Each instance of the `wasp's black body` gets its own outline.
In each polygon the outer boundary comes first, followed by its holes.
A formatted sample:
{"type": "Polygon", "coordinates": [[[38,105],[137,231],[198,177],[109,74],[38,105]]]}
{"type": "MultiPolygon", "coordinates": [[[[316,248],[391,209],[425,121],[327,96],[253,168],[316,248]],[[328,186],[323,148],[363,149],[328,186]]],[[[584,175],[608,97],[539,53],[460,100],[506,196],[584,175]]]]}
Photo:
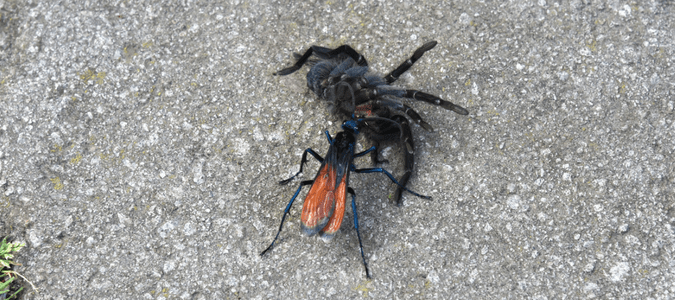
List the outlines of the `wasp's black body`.
{"type": "Polygon", "coordinates": [[[360,251],[367,278],[371,278],[365,257],[360,236],[354,190],[349,185],[349,172],[360,173],[383,173],[402,189],[416,196],[428,199],[432,197],[422,195],[410,190],[403,186],[387,171],[381,168],[373,168],[357,169],[353,163],[354,159],[377,150],[374,146],[363,152],[355,153],[356,138],[362,125],[375,121],[390,123],[394,126],[399,126],[392,120],[374,117],[370,118],[345,121],[342,126],[343,131],[337,133],[333,139],[327,130],[325,133],[330,145],[325,158],[316,153],[313,149],[309,148],[304,151],[300,165],[300,170],[293,176],[279,183],[283,185],[287,184],[302,172],[304,166],[308,161],[306,154],[310,154],[322,164],[314,180],[302,181],[285,209],[278,232],[272,242],[260,255],[262,256],[273,248],[282,230],[285,219],[303,186],[308,185],[312,186],[306,197],[301,218],[301,227],[306,235],[310,236],[320,233],[324,239],[330,240],[340,227],[345,212],[346,194],[351,194],[352,198],[351,204],[354,217],[354,224],[359,242],[360,251]]]}
{"type": "MultiPolygon", "coordinates": [[[[411,175],[414,164],[414,145],[408,117],[426,130],[433,131],[432,127],[422,119],[420,115],[400,100],[404,98],[422,101],[448,109],[462,115],[469,114],[466,109],[432,95],[420,91],[390,86],[427,51],[433,48],[438,43],[431,41],[418,48],[412,56],[389,74],[384,77],[370,73],[366,59],[347,44],[334,49],[317,46],[312,46],[302,55],[296,54],[297,62],[292,66],[279,71],[274,75],[288,75],[300,69],[314,55],[317,59],[309,61],[311,68],[307,75],[307,83],[309,88],[321,98],[328,102],[332,113],[348,118],[354,115],[361,117],[366,116],[375,116],[393,121],[399,125],[395,126],[388,121],[370,121],[363,130],[367,137],[377,143],[385,141],[399,139],[402,147],[405,151],[404,174],[399,180],[401,186],[397,187],[394,198],[399,206],[401,202],[401,194],[411,175]]],[[[379,163],[377,151],[372,151],[373,162],[379,163]]]]}

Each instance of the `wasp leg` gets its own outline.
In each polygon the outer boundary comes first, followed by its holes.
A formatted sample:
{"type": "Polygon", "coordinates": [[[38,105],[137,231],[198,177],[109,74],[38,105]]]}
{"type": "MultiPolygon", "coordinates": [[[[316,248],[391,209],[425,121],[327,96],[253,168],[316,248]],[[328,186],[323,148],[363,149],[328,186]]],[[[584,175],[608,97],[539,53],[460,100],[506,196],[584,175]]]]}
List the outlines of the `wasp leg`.
{"type": "Polygon", "coordinates": [[[406,191],[412,194],[421,198],[428,199],[432,199],[432,197],[428,196],[422,195],[411,190],[410,190],[402,185],[396,180],[392,174],[385,170],[381,168],[372,168],[360,169],[356,169],[354,165],[351,165],[350,168],[356,173],[383,173],[389,177],[392,181],[393,182],[406,191]]]}
{"type": "MultiPolygon", "coordinates": [[[[388,163],[389,161],[385,159],[380,160],[379,157],[379,151],[375,151],[371,152],[371,160],[373,165],[381,164],[384,163],[388,163]]],[[[379,149],[379,144],[381,144],[377,141],[374,141],[374,144],[376,145],[372,146],[378,149],[379,149]]]]}
{"type": "Polygon", "coordinates": [[[329,143],[330,144],[332,145],[333,144],[333,140],[331,136],[330,135],[330,134],[326,129],[325,134],[329,143]]]}
{"type": "Polygon", "coordinates": [[[280,233],[282,230],[285,219],[290,210],[294,201],[298,195],[301,190],[303,186],[313,184],[314,180],[309,180],[307,181],[303,181],[300,185],[290,201],[287,206],[285,210],[280,224],[279,229],[274,239],[270,245],[263,251],[262,251],[260,255],[262,256],[273,248],[274,244],[278,238],[280,233]]]}
{"type": "Polygon", "coordinates": [[[368,149],[362,152],[354,154],[353,157],[354,158],[356,158],[372,152],[374,151],[377,152],[376,149],[378,149],[374,146],[373,146],[368,149]]]}
{"type": "Polygon", "coordinates": [[[303,167],[306,162],[308,162],[307,156],[308,152],[310,154],[321,163],[325,160],[311,148],[307,148],[304,152],[302,158],[300,166],[300,170],[293,176],[287,179],[280,181],[279,184],[284,185],[288,184],[290,182],[298,175],[303,172],[303,167]]]}
{"type": "Polygon", "coordinates": [[[431,41],[426,43],[415,51],[413,55],[385,77],[385,81],[389,84],[395,81],[415,63],[425,52],[430,50],[436,46],[437,42],[435,41],[431,41]]]}
{"type": "Polygon", "coordinates": [[[371,279],[370,273],[368,267],[365,257],[362,244],[362,240],[360,235],[358,223],[357,209],[355,201],[355,194],[354,190],[350,187],[348,187],[348,191],[352,196],[352,209],[354,216],[354,225],[356,229],[360,248],[360,252],[362,257],[362,261],[365,269],[367,279],[371,279]]]}

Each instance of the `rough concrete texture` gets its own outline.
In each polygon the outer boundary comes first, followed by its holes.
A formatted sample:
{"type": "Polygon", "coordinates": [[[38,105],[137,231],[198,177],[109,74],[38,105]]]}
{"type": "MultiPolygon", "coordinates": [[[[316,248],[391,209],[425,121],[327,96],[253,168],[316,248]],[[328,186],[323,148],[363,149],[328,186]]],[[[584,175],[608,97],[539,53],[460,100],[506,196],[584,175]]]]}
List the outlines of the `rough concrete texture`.
{"type": "MultiPolygon", "coordinates": [[[[36,294],[25,281],[24,299],[344,299],[362,297],[385,299],[562,299],[595,298],[672,299],[675,295],[675,267],[674,60],[675,6],[672,1],[579,0],[414,2],[315,1],[298,5],[287,2],[133,1],[5,1],[0,1],[0,234],[28,243],[15,260],[24,266],[15,268],[39,287],[36,294]],[[340,121],[306,88],[306,67],[291,76],[275,77],[272,73],[293,63],[292,55],[314,44],[330,47],[348,43],[364,55],[375,73],[386,74],[429,39],[439,43],[395,84],[436,94],[471,111],[468,117],[422,103],[409,102],[436,131],[413,127],[417,147],[416,166],[409,188],[434,198],[431,202],[407,194],[400,209],[388,200],[395,187],[381,174],[353,174],[365,253],[374,279],[365,279],[350,207],[339,234],[329,243],[301,235],[299,219],[303,193],[292,210],[277,247],[266,257],[259,256],[277,231],[283,212],[299,181],[284,187],[276,183],[297,171],[302,151],[309,146],[324,154],[328,147],[323,131],[338,132],[340,121]]],[[[395,144],[383,150],[390,163],[382,166],[400,175],[402,159],[395,144]]],[[[319,165],[311,161],[301,180],[311,179],[319,165]]],[[[368,158],[355,161],[358,166],[372,166],[368,158]]],[[[359,150],[371,145],[363,138],[359,150]]]]}

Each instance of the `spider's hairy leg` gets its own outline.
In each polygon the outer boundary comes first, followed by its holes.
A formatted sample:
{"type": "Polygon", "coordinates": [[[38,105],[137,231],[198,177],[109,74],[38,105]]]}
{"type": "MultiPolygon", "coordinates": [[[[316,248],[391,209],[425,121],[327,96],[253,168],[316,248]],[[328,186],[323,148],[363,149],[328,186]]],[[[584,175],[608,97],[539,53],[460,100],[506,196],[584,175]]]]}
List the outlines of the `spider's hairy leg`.
{"type": "MultiPolygon", "coordinates": [[[[410,107],[407,105],[392,101],[379,99],[371,102],[371,107],[388,107],[388,109],[399,111],[407,115],[419,125],[429,132],[433,132],[433,127],[422,119],[420,115],[410,107]]],[[[401,90],[374,90],[377,92],[371,94],[371,99],[375,99],[379,95],[384,95],[388,94],[400,97],[405,97],[405,91],[401,90]]],[[[390,111],[383,116],[388,116],[392,113],[390,111]]],[[[361,105],[361,103],[357,103],[357,105],[361,105]]],[[[379,113],[383,113],[380,109],[379,113]]]]}
{"type": "Polygon", "coordinates": [[[322,47],[313,46],[315,52],[317,56],[321,57],[323,59],[329,59],[334,58],[341,54],[345,54],[350,57],[360,66],[368,66],[366,59],[349,45],[342,45],[332,50],[331,49],[322,47]]]}
{"type": "Polygon", "coordinates": [[[426,102],[431,104],[440,106],[444,108],[455,112],[461,115],[468,115],[468,111],[462,107],[454,104],[448,101],[443,100],[436,96],[419,91],[415,90],[406,90],[403,97],[426,102]]]}
{"type": "MultiPolygon", "coordinates": [[[[395,141],[400,144],[400,148],[404,153],[404,173],[398,180],[398,186],[394,195],[394,199],[399,207],[402,203],[402,193],[407,190],[406,186],[412,174],[414,163],[415,148],[413,140],[412,132],[408,118],[397,111],[402,111],[402,109],[390,107],[384,102],[373,102],[372,107],[377,110],[376,114],[384,116],[385,122],[380,119],[375,119],[373,123],[367,124],[367,136],[376,143],[376,148],[379,149],[379,143],[383,141],[395,141]],[[389,126],[390,122],[396,126],[389,126]]],[[[377,151],[371,152],[374,164],[382,162],[377,160],[377,151]]]]}
{"type": "Polygon", "coordinates": [[[298,70],[306,63],[308,59],[312,54],[316,46],[312,46],[303,54],[293,66],[285,68],[279,71],[274,73],[273,75],[278,75],[282,76],[287,75],[293,73],[298,70]]]}
{"type": "Polygon", "coordinates": [[[437,41],[431,41],[426,43],[415,51],[413,55],[385,77],[385,81],[389,84],[395,81],[415,63],[425,52],[430,50],[437,45],[437,41]]]}
{"type": "Polygon", "coordinates": [[[412,118],[415,122],[426,130],[430,132],[433,132],[433,127],[422,119],[420,115],[410,107],[404,104],[402,109],[404,113],[412,118]]]}
{"type": "Polygon", "coordinates": [[[414,159],[415,149],[412,136],[412,132],[407,119],[402,116],[394,116],[393,119],[399,123],[401,127],[402,132],[402,136],[400,142],[401,148],[405,149],[404,150],[404,173],[398,180],[400,184],[397,188],[393,198],[396,202],[397,206],[401,206],[402,202],[402,193],[409,180],[411,176],[414,165],[414,159]]]}

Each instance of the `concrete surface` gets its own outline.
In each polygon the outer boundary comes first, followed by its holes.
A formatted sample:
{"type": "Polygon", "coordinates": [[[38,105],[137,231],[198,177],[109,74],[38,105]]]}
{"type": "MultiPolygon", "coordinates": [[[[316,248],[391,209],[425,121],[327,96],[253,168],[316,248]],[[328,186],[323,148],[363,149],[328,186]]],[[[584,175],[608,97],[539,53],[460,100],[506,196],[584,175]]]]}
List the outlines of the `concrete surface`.
{"type": "MultiPolygon", "coordinates": [[[[672,299],[675,295],[675,196],[673,67],[675,7],[672,1],[455,1],[448,3],[401,1],[389,2],[326,1],[298,4],[288,2],[132,1],[5,1],[0,1],[0,203],[0,234],[28,243],[15,260],[24,265],[16,269],[38,286],[39,294],[28,287],[23,299],[344,299],[364,297],[382,299],[580,299],[672,299]],[[307,147],[327,151],[323,130],[338,131],[341,120],[329,116],[325,105],[306,89],[306,68],[288,77],[273,77],[272,73],[293,63],[291,54],[314,44],[333,47],[347,42],[366,56],[373,70],[384,75],[432,38],[440,43],[395,84],[436,94],[470,110],[466,117],[421,103],[410,103],[436,130],[413,129],[418,150],[416,169],[409,187],[435,198],[431,202],[406,195],[401,209],[388,202],[395,187],[379,174],[351,176],[357,194],[364,246],[374,280],[365,280],[350,207],[340,232],[330,244],[300,235],[300,199],[294,208],[278,245],[268,257],[258,257],[275,235],[282,213],[296,186],[278,186],[276,182],[296,172],[302,151],[307,147]]],[[[385,149],[389,171],[401,172],[397,147],[385,149]]],[[[312,178],[319,164],[310,163],[302,179],[312,178]]],[[[367,158],[356,164],[371,166],[367,158]]]]}

